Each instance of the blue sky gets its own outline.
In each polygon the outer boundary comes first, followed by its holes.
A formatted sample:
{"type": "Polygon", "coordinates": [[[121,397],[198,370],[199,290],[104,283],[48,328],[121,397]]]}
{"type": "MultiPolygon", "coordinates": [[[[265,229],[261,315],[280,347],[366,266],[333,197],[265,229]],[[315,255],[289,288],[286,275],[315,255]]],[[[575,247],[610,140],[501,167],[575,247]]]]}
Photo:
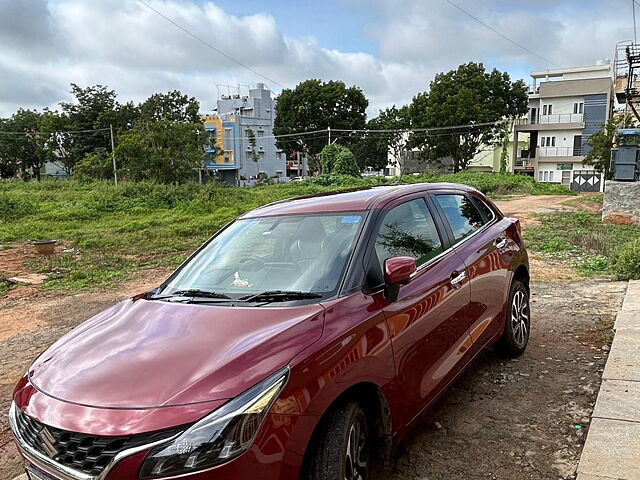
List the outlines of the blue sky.
{"type": "MultiPolygon", "coordinates": [[[[446,0],[185,0],[146,0],[156,9],[254,71],[244,69],[193,39],[135,0],[0,0],[0,116],[9,115],[18,108],[56,108],[59,101],[69,101],[69,83],[83,85],[104,84],[117,91],[120,101],[141,101],[156,92],[178,89],[199,99],[204,113],[212,108],[220,91],[215,84],[251,85],[264,80],[256,71],[276,82],[265,82],[277,94],[283,86],[289,88],[306,79],[338,80],[361,87],[370,102],[369,115],[375,115],[380,108],[408,103],[418,93],[427,89],[434,75],[470,61],[483,62],[489,68],[496,67],[528,82],[528,72],[552,67],[456,9],[446,0]]],[[[630,0],[539,0],[530,3],[519,0],[480,1],[476,0],[451,0],[495,29],[556,64],[568,67],[592,64],[602,58],[613,58],[615,42],[633,37],[630,0]]]]}

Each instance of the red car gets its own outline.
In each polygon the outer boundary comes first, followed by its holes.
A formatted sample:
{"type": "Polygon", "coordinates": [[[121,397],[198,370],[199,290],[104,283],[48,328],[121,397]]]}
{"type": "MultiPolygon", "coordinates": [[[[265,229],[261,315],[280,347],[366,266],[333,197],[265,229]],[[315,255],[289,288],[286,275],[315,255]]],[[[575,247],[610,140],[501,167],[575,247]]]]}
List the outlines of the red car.
{"type": "Polygon", "coordinates": [[[504,217],[492,202],[471,187],[449,184],[418,184],[380,187],[282,201],[256,209],[233,221],[206,243],[159,287],[109,308],[71,331],[38,357],[17,384],[9,422],[31,479],[95,480],[180,479],[303,479],[322,480],[367,479],[375,460],[389,458],[394,444],[482,351],[493,344],[504,354],[515,356],[525,351],[530,329],[528,260],[517,219],[504,217]]]}

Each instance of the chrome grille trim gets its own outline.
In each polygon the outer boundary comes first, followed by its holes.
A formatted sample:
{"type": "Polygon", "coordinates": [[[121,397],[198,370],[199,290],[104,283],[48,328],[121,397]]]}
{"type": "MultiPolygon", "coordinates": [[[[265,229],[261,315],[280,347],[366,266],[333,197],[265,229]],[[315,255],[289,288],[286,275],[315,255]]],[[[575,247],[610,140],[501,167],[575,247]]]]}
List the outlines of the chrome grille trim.
{"type": "Polygon", "coordinates": [[[89,474],[64,465],[50,458],[45,454],[41,452],[30,443],[34,441],[33,430],[22,431],[20,427],[19,415],[24,415],[19,410],[13,401],[9,413],[9,423],[11,430],[19,449],[25,458],[35,466],[43,471],[56,478],[63,480],[104,480],[119,461],[127,457],[143,451],[174,440],[181,432],[164,439],[130,448],[121,451],[115,455],[99,474],[89,474]]]}

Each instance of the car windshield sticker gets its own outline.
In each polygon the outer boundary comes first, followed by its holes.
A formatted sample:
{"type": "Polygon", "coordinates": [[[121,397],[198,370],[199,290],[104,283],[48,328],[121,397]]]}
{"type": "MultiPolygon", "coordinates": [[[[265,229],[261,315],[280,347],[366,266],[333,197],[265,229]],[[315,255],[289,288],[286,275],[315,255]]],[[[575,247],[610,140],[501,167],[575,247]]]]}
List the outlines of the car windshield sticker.
{"type": "Polygon", "coordinates": [[[344,224],[355,223],[359,223],[361,219],[361,217],[359,216],[344,216],[343,218],[342,216],[341,223],[344,224]]]}

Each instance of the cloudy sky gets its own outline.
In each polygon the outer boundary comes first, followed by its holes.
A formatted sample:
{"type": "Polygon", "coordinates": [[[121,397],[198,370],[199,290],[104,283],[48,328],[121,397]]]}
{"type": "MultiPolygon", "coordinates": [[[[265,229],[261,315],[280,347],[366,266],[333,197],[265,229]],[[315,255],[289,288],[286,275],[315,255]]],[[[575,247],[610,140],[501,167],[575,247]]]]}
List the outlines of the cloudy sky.
{"type": "Polygon", "coordinates": [[[418,91],[425,91],[434,75],[468,61],[483,61],[487,66],[509,71],[514,78],[526,78],[529,70],[593,64],[600,58],[612,58],[616,41],[633,38],[632,0],[538,0],[532,3],[519,0],[451,0],[475,16],[552,63],[547,62],[510,43],[443,0],[145,0],[149,5],[197,36],[270,80],[250,71],[216,53],[135,0],[0,0],[0,116],[9,115],[19,107],[35,108],[56,107],[59,101],[69,101],[69,83],[85,86],[100,83],[116,90],[120,101],[140,101],[155,92],[178,89],[200,99],[202,112],[211,111],[218,96],[263,81],[276,93],[307,78],[335,79],[360,86],[370,101],[370,116],[386,105],[407,103],[418,91]]]}

